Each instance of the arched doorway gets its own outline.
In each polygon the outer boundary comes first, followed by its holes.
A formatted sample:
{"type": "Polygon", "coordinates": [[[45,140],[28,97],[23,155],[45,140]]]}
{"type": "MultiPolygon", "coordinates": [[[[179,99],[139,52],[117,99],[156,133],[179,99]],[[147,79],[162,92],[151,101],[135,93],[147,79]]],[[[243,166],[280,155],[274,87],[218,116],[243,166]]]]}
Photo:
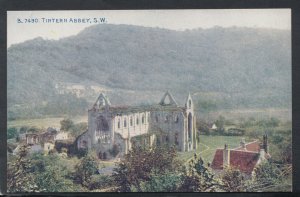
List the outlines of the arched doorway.
{"type": "Polygon", "coordinates": [[[102,156],[102,159],[105,160],[107,159],[107,153],[105,151],[102,156]]]}
{"type": "Polygon", "coordinates": [[[103,157],[101,150],[98,154],[98,158],[101,160],[103,157]]]}

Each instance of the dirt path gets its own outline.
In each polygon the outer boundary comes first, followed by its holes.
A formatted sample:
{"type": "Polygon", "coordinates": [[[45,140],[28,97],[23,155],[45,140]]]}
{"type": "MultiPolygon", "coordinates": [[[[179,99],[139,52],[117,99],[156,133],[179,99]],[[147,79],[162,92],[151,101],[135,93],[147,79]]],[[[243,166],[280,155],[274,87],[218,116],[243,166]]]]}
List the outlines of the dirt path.
{"type": "MultiPolygon", "coordinates": [[[[198,145],[200,145],[200,144],[204,146],[205,146],[206,149],[200,152],[198,155],[210,149],[210,147],[205,144],[199,142],[198,145]]],[[[194,156],[193,156],[184,163],[187,164],[188,164],[191,159],[193,159],[194,156]]]]}

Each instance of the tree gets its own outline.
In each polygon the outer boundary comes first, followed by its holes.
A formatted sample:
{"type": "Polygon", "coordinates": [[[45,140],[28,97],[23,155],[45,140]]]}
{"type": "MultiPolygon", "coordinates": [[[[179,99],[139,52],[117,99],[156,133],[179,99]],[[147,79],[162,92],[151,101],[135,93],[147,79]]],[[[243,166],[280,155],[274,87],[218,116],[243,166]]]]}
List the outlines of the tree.
{"type": "Polygon", "coordinates": [[[113,174],[114,180],[117,186],[117,191],[124,192],[137,191],[141,192],[146,189],[142,187],[143,183],[144,185],[151,180],[151,177],[155,177],[158,175],[164,176],[163,175],[168,172],[178,172],[180,168],[180,162],[178,161],[176,151],[174,147],[154,147],[150,149],[148,148],[144,148],[137,146],[132,148],[122,161],[118,165],[114,170],[113,174]]]}
{"type": "Polygon", "coordinates": [[[110,188],[114,186],[113,182],[113,178],[109,175],[99,174],[95,174],[97,175],[92,175],[90,183],[88,189],[91,190],[99,189],[110,188]]]}
{"type": "Polygon", "coordinates": [[[64,119],[60,121],[61,127],[60,129],[65,131],[69,131],[74,125],[73,121],[69,119],[64,119]]]}
{"type": "Polygon", "coordinates": [[[196,122],[197,128],[200,132],[207,134],[206,135],[210,134],[209,133],[209,127],[208,123],[204,122],[206,121],[202,121],[199,119],[198,118],[196,122]]]}
{"type": "Polygon", "coordinates": [[[145,181],[141,183],[141,185],[142,191],[147,192],[174,192],[178,191],[178,187],[180,186],[181,182],[181,175],[175,172],[166,171],[165,173],[161,174],[151,173],[150,176],[149,181],[145,181]]]}
{"type": "Polygon", "coordinates": [[[254,173],[253,180],[248,190],[253,191],[264,191],[264,189],[270,187],[278,185],[282,182],[282,174],[280,169],[272,162],[264,161],[259,166],[254,169],[254,173]]]}
{"type": "Polygon", "coordinates": [[[46,155],[46,156],[40,153],[35,153],[30,156],[32,165],[30,170],[34,178],[36,184],[40,191],[47,192],[62,192],[87,191],[80,185],[75,185],[73,182],[72,172],[70,170],[69,166],[56,154],[46,155]]]}
{"type": "Polygon", "coordinates": [[[64,119],[60,121],[61,126],[61,130],[68,131],[75,137],[77,137],[83,132],[87,130],[87,123],[83,122],[77,124],[73,124],[75,123],[70,119],[64,119]]]}
{"type": "Polygon", "coordinates": [[[29,133],[39,133],[41,129],[36,127],[31,127],[26,131],[29,133]]]}
{"type": "Polygon", "coordinates": [[[236,169],[229,167],[225,169],[225,170],[221,177],[222,185],[222,189],[228,192],[241,192],[245,190],[245,178],[241,172],[237,169],[236,169]]]}
{"type": "Polygon", "coordinates": [[[220,187],[220,183],[219,182],[209,168],[205,166],[203,161],[201,157],[199,159],[195,153],[194,157],[189,163],[188,167],[184,169],[184,171],[182,177],[183,181],[181,186],[178,191],[185,192],[211,192],[216,191],[216,189],[220,187]]]}
{"type": "Polygon", "coordinates": [[[20,126],[19,133],[21,134],[26,133],[26,131],[30,128],[27,126],[22,126],[21,128],[20,126]]]}
{"type": "Polygon", "coordinates": [[[69,130],[74,137],[77,137],[82,133],[87,130],[87,123],[84,122],[80,122],[82,123],[74,124],[73,125],[69,130]]]}
{"type": "Polygon", "coordinates": [[[43,172],[36,173],[35,178],[38,188],[44,192],[73,192],[74,190],[74,185],[72,181],[73,180],[68,179],[63,176],[64,173],[59,166],[53,165],[50,165],[46,166],[45,171],[43,172]]]}
{"type": "Polygon", "coordinates": [[[82,186],[87,187],[88,187],[91,181],[92,175],[96,174],[98,171],[98,164],[95,157],[90,154],[87,154],[86,156],[81,159],[80,163],[75,166],[76,171],[75,174],[75,178],[82,186]]]}
{"type": "Polygon", "coordinates": [[[17,156],[13,161],[9,162],[8,163],[7,184],[8,192],[36,192],[38,191],[38,187],[35,183],[34,176],[30,173],[31,169],[31,163],[30,158],[29,160],[27,156],[28,154],[28,146],[26,145],[22,145],[19,150],[17,154],[17,156]]]}
{"type": "Polygon", "coordinates": [[[272,117],[271,117],[269,121],[269,125],[272,127],[278,127],[280,123],[280,120],[278,118],[272,117]]]}
{"type": "Polygon", "coordinates": [[[120,152],[119,147],[118,145],[114,144],[111,150],[109,151],[111,155],[115,157],[116,156],[117,156],[119,152],[120,152]]]}
{"type": "Polygon", "coordinates": [[[216,103],[213,101],[209,100],[203,101],[204,100],[199,100],[198,102],[198,106],[196,107],[198,107],[200,111],[205,112],[209,112],[215,110],[217,107],[216,103]]]}
{"type": "Polygon", "coordinates": [[[11,127],[7,129],[7,139],[12,139],[16,137],[17,137],[17,133],[18,133],[16,128],[15,127],[11,127]]]}
{"type": "Polygon", "coordinates": [[[224,132],[225,121],[226,123],[225,117],[221,116],[219,116],[215,123],[217,127],[219,132],[222,133],[224,132]]]}

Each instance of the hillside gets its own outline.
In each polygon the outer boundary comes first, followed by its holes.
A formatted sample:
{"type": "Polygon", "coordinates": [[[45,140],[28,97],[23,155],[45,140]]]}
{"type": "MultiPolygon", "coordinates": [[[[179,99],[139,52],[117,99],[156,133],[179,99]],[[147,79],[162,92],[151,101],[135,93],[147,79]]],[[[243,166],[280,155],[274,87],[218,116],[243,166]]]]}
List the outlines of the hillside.
{"type": "Polygon", "coordinates": [[[269,29],[259,29],[235,27],[229,28],[216,27],[208,29],[200,29],[181,31],[126,25],[105,25],[93,26],[85,29],[77,35],[61,39],[57,41],[38,38],[19,44],[11,46],[8,50],[7,58],[8,62],[8,108],[20,104],[36,104],[56,98],[55,84],[59,82],[67,82],[83,84],[98,84],[110,90],[109,95],[113,103],[137,104],[145,101],[158,102],[162,92],[169,89],[181,103],[189,91],[193,94],[195,100],[211,100],[220,108],[253,107],[291,107],[291,37],[289,31],[269,29]],[[143,96],[146,90],[148,96],[143,96]]]}

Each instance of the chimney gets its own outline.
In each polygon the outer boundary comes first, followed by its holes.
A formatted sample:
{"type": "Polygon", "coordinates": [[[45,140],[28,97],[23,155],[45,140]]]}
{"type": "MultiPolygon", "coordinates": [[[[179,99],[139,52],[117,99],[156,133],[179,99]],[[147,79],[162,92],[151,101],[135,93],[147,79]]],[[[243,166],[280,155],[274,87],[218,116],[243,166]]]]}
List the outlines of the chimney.
{"type": "Polygon", "coordinates": [[[229,151],[228,146],[229,145],[225,144],[223,152],[223,168],[230,166],[230,149],[229,151]]]}
{"type": "Polygon", "coordinates": [[[267,154],[268,152],[268,137],[266,133],[264,136],[263,134],[263,148],[267,154]]]}
{"type": "Polygon", "coordinates": [[[245,142],[245,138],[242,138],[240,142],[240,146],[244,149],[246,150],[245,142]]]}
{"type": "Polygon", "coordinates": [[[266,153],[264,148],[264,144],[260,144],[260,152],[259,157],[261,161],[265,159],[265,153],[266,153]]]}

